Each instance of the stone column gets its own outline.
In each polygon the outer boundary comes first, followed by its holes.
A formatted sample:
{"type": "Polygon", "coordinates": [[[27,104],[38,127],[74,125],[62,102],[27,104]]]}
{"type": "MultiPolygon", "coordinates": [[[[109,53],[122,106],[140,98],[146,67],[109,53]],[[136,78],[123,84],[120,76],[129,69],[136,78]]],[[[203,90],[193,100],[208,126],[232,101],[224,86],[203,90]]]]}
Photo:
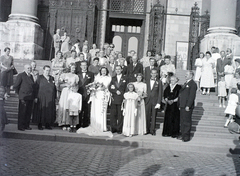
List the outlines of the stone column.
{"type": "Polygon", "coordinates": [[[236,58],[236,56],[240,56],[240,52],[236,49],[240,47],[240,38],[236,35],[237,31],[235,27],[236,19],[237,0],[211,0],[210,24],[210,26],[208,30],[208,33],[201,42],[201,48],[200,48],[202,52],[210,51],[211,47],[213,46],[218,47],[220,51],[223,50],[227,50],[225,49],[230,48],[233,50],[233,54],[236,58]]]}
{"type": "Polygon", "coordinates": [[[9,21],[12,20],[23,20],[38,23],[37,13],[38,1],[39,0],[12,0],[12,4],[11,13],[9,16],[9,21]]]}
{"type": "Polygon", "coordinates": [[[105,42],[106,24],[107,14],[107,10],[106,12],[107,8],[107,4],[108,2],[107,0],[103,0],[102,3],[102,7],[103,11],[101,13],[101,17],[100,15],[101,20],[100,33],[100,41],[99,48],[102,48],[105,42]]]}
{"type": "Polygon", "coordinates": [[[7,22],[0,23],[0,48],[2,51],[6,47],[11,47],[11,55],[16,59],[42,59],[43,43],[43,31],[38,22],[37,14],[38,0],[12,0],[12,6],[11,13],[7,22]]]}

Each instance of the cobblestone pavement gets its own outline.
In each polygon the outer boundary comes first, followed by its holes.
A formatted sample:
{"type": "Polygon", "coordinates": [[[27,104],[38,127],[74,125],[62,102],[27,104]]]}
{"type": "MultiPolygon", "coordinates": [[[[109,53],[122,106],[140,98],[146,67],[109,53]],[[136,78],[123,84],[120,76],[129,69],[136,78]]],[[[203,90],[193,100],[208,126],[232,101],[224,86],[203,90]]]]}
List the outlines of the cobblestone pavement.
{"type": "Polygon", "coordinates": [[[218,176],[229,175],[240,175],[240,164],[239,151],[233,149],[233,154],[227,153],[220,154],[212,153],[202,153],[183,152],[177,151],[177,145],[176,147],[176,151],[153,149],[109,146],[54,142],[28,140],[12,139],[6,139],[0,138],[1,142],[0,151],[0,176],[7,176],[12,175],[16,176],[39,175],[44,175],[48,176],[61,175],[67,176],[68,175],[85,175],[89,176],[98,175],[115,175],[117,176],[134,175],[146,176],[155,175],[159,176],[164,175],[176,176],[174,175],[214,175],[218,176]]]}

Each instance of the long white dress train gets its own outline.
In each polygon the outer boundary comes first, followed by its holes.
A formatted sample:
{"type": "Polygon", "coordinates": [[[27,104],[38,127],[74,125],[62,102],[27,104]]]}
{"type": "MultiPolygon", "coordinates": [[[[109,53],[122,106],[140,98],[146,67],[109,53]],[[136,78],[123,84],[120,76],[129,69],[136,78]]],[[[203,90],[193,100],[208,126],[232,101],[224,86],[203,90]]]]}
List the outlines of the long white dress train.
{"type": "Polygon", "coordinates": [[[79,134],[83,133],[88,135],[91,136],[106,136],[111,137],[114,135],[109,131],[107,131],[107,109],[110,98],[110,92],[108,91],[108,87],[111,81],[111,77],[109,76],[99,76],[99,75],[95,77],[95,83],[99,83],[104,84],[102,88],[100,87],[95,91],[91,93],[89,102],[91,102],[91,109],[90,122],[90,126],[86,128],[81,128],[77,130],[78,135],[79,134]]]}

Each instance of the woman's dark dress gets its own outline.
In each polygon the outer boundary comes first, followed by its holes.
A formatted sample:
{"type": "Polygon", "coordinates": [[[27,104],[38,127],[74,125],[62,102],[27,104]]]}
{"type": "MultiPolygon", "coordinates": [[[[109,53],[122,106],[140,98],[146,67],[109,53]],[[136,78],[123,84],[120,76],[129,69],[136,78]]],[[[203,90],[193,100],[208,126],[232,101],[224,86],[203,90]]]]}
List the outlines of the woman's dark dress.
{"type": "MultiPolygon", "coordinates": [[[[165,136],[171,136],[175,137],[179,135],[180,125],[180,113],[179,109],[177,105],[177,102],[173,102],[175,103],[171,104],[172,105],[166,104],[167,107],[166,107],[164,119],[164,123],[162,135],[165,136]]],[[[173,100],[177,98],[179,94],[179,90],[181,89],[181,86],[177,84],[174,88],[172,92],[171,91],[170,86],[167,86],[164,92],[164,99],[167,98],[169,99],[167,100],[173,100]]]]}
{"type": "Polygon", "coordinates": [[[55,100],[56,96],[56,89],[54,81],[54,77],[50,76],[49,81],[42,75],[40,75],[37,80],[36,83],[36,85],[38,89],[38,98],[37,107],[35,110],[35,113],[37,108],[37,115],[36,118],[38,119],[33,119],[33,121],[35,121],[44,125],[51,125],[54,123],[56,116],[55,100]]]}

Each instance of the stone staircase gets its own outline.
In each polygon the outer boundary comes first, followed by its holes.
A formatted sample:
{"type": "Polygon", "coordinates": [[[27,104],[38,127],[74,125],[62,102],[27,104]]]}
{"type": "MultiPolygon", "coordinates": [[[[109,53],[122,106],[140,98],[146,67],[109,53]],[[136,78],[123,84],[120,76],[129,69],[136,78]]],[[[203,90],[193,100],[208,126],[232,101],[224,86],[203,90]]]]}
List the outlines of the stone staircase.
{"type": "MultiPolygon", "coordinates": [[[[225,122],[225,118],[224,109],[218,107],[218,100],[215,92],[211,92],[210,96],[206,95],[201,95],[201,93],[197,91],[197,96],[195,102],[195,108],[193,112],[192,127],[192,135],[202,137],[207,137],[209,138],[214,137],[228,139],[226,138],[231,138],[231,134],[229,133],[227,129],[223,128],[225,122]]],[[[10,124],[16,124],[17,122],[18,100],[17,95],[14,94],[14,91],[11,91],[11,97],[6,101],[5,106],[10,124]]],[[[164,114],[161,112],[159,112],[156,122],[156,127],[162,129],[164,118],[164,114]]],[[[186,72],[178,70],[176,74],[180,78],[179,84],[183,84],[185,80],[184,76],[186,72]]],[[[49,62],[43,61],[37,61],[39,71],[44,64],[49,64],[49,62]]],[[[17,68],[23,67],[24,63],[20,63],[17,68]]],[[[109,124],[109,116],[110,114],[108,110],[108,126],[109,124]]],[[[15,63],[16,66],[16,60],[15,63]]]]}

